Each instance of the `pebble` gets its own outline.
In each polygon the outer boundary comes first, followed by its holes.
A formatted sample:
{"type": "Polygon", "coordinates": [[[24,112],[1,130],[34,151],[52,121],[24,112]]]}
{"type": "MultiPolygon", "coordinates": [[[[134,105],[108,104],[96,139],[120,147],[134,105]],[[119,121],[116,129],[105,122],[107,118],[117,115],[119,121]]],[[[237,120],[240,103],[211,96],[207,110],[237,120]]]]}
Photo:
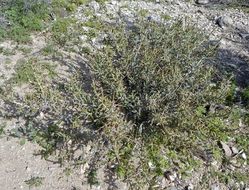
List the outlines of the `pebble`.
{"type": "Polygon", "coordinates": [[[216,24],[219,24],[217,25],[224,29],[227,28],[232,28],[233,24],[233,20],[228,16],[221,16],[216,20],[216,24]]]}
{"type": "Polygon", "coordinates": [[[93,1],[89,4],[89,8],[90,6],[94,11],[95,13],[99,11],[100,10],[100,6],[98,2],[94,1],[93,1]]]}
{"type": "Polygon", "coordinates": [[[225,143],[221,141],[220,143],[222,148],[224,152],[226,157],[231,157],[232,155],[232,151],[229,146],[225,143]]]}
{"type": "Polygon", "coordinates": [[[31,170],[31,168],[27,166],[25,167],[27,168],[25,168],[27,172],[30,172],[31,170]]]}
{"type": "Polygon", "coordinates": [[[247,158],[246,154],[244,153],[242,153],[241,156],[245,161],[247,158]]]}
{"type": "Polygon", "coordinates": [[[164,177],[170,181],[173,182],[176,178],[177,177],[176,173],[174,173],[170,171],[166,171],[164,174],[164,177]]]}
{"type": "Polygon", "coordinates": [[[219,186],[217,184],[213,184],[212,186],[211,184],[211,190],[220,190],[219,186]]]}
{"type": "Polygon", "coordinates": [[[168,190],[179,190],[174,186],[167,189],[168,190]]]}
{"type": "Polygon", "coordinates": [[[235,147],[231,147],[231,149],[234,155],[237,155],[239,152],[237,148],[235,147]]]}
{"type": "Polygon", "coordinates": [[[209,3],[209,0],[196,0],[196,3],[201,5],[205,5],[209,3]]]}
{"type": "Polygon", "coordinates": [[[189,185],[185,187],[185,190],[193,190],[194,188],[193,184],[189,184],[189,185]]]}

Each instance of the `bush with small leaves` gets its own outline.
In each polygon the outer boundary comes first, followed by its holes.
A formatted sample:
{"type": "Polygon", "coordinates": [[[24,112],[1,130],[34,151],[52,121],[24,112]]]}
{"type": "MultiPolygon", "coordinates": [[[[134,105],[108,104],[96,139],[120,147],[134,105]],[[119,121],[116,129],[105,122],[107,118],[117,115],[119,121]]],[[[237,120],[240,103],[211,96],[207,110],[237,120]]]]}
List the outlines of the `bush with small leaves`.
{"type": "Polygon", "coordinates": [[[223,104],[231,82],[220,78],[218,73],[208,60],[215,56],[216,47],[208,45],[208,39],[200,31],[189,25],[183,25],[181,21],[167,27],[165,25],[151,22],[141,21],[130,28],[119,26],[107,30],[107,35],[103,48],[92,53],[88,57],[92,75],[92,91],[91,98],[88,104],[88,120],[94,128],[103,131],[112,145],[110,160],[117,165],[116,169],[119,174],[135,184],[150,184],[154,181],[156,175],[162,175],[165,169],[173,163],[170,154],[176,154],[178,159],[186,163],[195,162],[192,155],[196,147],[209,144],[208,142],[227,138],[226,130],[235,126],[226,124],[223,119],[229,116],[229,110],[210,111],[210,107],[223,104]]]}

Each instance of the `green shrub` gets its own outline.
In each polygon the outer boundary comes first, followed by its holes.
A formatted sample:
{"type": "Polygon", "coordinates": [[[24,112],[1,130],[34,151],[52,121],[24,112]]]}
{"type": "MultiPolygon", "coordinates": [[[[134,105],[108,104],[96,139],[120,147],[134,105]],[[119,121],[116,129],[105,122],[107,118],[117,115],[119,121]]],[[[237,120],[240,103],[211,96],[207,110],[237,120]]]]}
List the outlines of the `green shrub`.
{"type": "Polygon", "coordinates": [[[170,27],[153,23],[142,22],[128,30],[125,26],[115,27],[107,31],[109,37],[105,41],[104,48],[91,54],[88,58],[93,78],[91,99],[88,103],[88,120],[95,129],[102,130],[112,145],[110,160],[117,164],[117,172],[126,179],[130,180],[136,184],[153,183],[155,176],[160,175],[173,163],[170,154],[176,154],[177,159],[184,163],[183,171],[194,167],[193,153],[197,146],[208,145],[207,142],[227,139],[226,129],[235,127],[226,125],[223,118],[228,116],[228,110],[217,111],[213,112],[207,108],[211,106],[223,104],[226,96],[229,92],[229,85],[218,79],[218,73],[208,62],[208,58],[215,56],[215,48],[208,45],[206,37],[198,30],[190,26],[183,26],[181,22],[174,24],[170,27]],[[148,163],[152,164],[156,169],[151,169],[148,163]]]}
{"type": "Polygon", "coordinates": [[[55,76],[56,74],[54,70],[55,68],[55,66],[54,66],[48,62],[40,62],[35,59],[31,59],[26,62],[27,61],[22,61],[16,65],[15,71],[16,71],[15,75],[11,78],[11,81],[16,84],[30,83],[32,84],[37,83],[37,80],[41,78],[43,79],[41,80],[46,80],[47,78],[51,78],[55,76]]]}
{"type": "Polygon", "coordinates": [[[243,90],[242,97],[243,100],[246,104],[247,107],[249,104],[249,88],[247,88],[243,90]]]}
{"type": "Polygon", "coordinates": [[[197,108],[208,104],[221,102],[223,97],[220,93],[221,87],[211,85],[212,80],[215,73],[213,68],[209,64],[204,64],[204,60],[213,55],[214,48],[210,47],[205,49],[200,49],[203,44],[204,36],[199,32],[193,28],[182,29],[182,24],[178,23],[168,29],[163,26],[158,26],[151,23],[145,23],[141,26],[137,26],[134,30],[125,31],[124,29],[115,28],[106,42],[105,47],[102,51],[95,53],[90,59],[91,66],[94,77],[94,87],[96,96],[100,95],[117,105],[122,113],[133,123],[136,130],[140,129],[145,132],[146,136],[155,130],[164,130],[169,127],[176,128],[192,128],[192,123],[186,123],[186,119],[192,118],[197,108]]]}
{"type": "Polygon", "coordinates": [[[0,27],[0,41],[1,41],[5,38],[7,34],[5,30],[5,29],[0,27]]]}
{"type": "Polygon", "coordinates": [[[69,34],[69,27],[73,22],[73,20],[68,18],[61,18],[63,19],[59,19],[53,24],[52,29],[52,37],[53,41],[54,41],[60,45],[65,45],[65,44],[69,39],[71,36],[69,34]]]}

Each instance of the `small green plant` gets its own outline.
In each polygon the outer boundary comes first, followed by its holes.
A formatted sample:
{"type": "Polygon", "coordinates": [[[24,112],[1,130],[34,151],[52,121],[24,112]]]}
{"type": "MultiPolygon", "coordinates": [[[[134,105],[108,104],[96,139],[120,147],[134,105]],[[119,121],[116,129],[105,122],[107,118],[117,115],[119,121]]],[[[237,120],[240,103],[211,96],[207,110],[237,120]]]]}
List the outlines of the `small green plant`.
{"type": "Polygon", "coordinates": [[[42,54],[45,56],[51,55],[55,53],[56,52],[55,47],[53,44],[47,44],[42,50],[42,54]]]}
{"type": "Polygon", "coordinates": [[[54,70],[56,68],[48,62],[40,62],[34,59],[30,59],[29,61],[21,61],[16,67],[16,72],[15,74],[11,79],[12,82],[17,84],[30,83],[37,83],[38,80],[42,78],[43,81],[44,79],[45,81],[46,77],[51,78],[53,78],[56,74],[54,70]]]}
{"type": "Polygon", "coordinates": [[[88,3],[88,0],[51,0],[53,1],[45,0],[32,0],[34,1],[26,0],[12,0],[11,2],[5,3],[3,7],[0,7],[0,11],[3,12],[9,24],[8,26],[0,26],[0,40],[9,39],[16,41],[20,43],[27,43],[31,42],[30,36],[31,32],[41,31],[50,25],[51,18],[51,14],[54,13],[56,18],[60,20],[62,19],[71,12],[75,11],[78,6],[84,3],[88,3]]]}
{"type": "Polygon", "coordinates": [[[1,28],[0,26],[0,41],[2,41],[6,38],[7,34],[7,33],[4,28],[1,28]]]}
{"type": "Polygon", "coordinates": [[[70,168],[65,168],[63,171],[63,172],[66,176],[70,176],[72,173],[72,169],[70,168]]]}
{"type": "Polygon", "coordinates": [[[57,43],[60,45],[66,45],[64,44],[68,41],[69,33],[69,26],[72,24],[73,20],[71,19],[65,18],[63,19],[59,19],[53,24],[52,29],[52,39],[57,43]]]}
{"type": "Polygon", "coordinates": [[[231,87],[228,93],[226,98],[226,102],[228,105],[232,105],[234,103],[236,92],[236,85],[234,82],[231,86],[231,87]]]}
{"type": "Polygon", "coordinates": [[[24,138],[22,138],[19,143],[21,146],[25,145],[26,141],[26,139],[24,138]]]}
{"type": "Polygon", "coordinates": [[[18,50],[22,52],[22,53],[26,55],[27,54],[31,53],[32,51],[32,49],[28,47],[20,46],[22,47],[18,47],[18,50]]]}
{"type": "Polygon", "coordinates": [[[12,62],[13,61],[9,58],[6,58],[4,64],[6,65],[10,65],[12,62]]]}
{"type": "Polygon", "coordinates": [[[88,175],[88,183],[91,185],[97,185],[99,183],[97,177],[97,171],[95,170],[91,170],[88,175]]]}
{"type": "Polygon", "coordinates": [[[245,102],[249,105],[249,88],[247,88],[245,89],[244,90],[242,94],[242,97],[245,102]]]}
{"type": "Polygon", "coordinates": [[[103,23],[101,23],[97,17],[92,17],[94,18],[90,19],[84,23],[83,24],[84,26],[94,29],[99,30],[103,27],[103,23]]]}
{"type": "Polygon", "coordinates": [[[105,3],[107,0],[97,0],[95,1],[101,4],[105,3]]]}
{"type": "Polygon", "coordinates": [[[141,9],[138,13],[140,16],[145,17],[149,14],[149,11],[146,9],[141,9]]]}
{"type": "Polygon", "coordinates": [[[161,17],[166,21],[167,21],[171,19],[170,15],[166,14],[162,14],[161,17]]]}
{"type": "Polygon", "coordinates": [[[10,56],[10,55],[14,55],[15,53],[15,49],[3,48],[5,49],[1,49],[3,50],[1,51],[3,55],[10,56]]]}
{"type": "Polygon", "coordinates": [[[25,181],[25,183],[30,187],[28,188],[38,187],[42,185],[44,178],[45,177],[31,177],[30,179],[25,181]]]}
{"type": "Polygon", "coordinates": [[[1,138],[3,134],[4,135],[5,134],[5,130],[4,129],[6,126],[6,124],[1,124],[0,127],[0,136],[1,138]]]}

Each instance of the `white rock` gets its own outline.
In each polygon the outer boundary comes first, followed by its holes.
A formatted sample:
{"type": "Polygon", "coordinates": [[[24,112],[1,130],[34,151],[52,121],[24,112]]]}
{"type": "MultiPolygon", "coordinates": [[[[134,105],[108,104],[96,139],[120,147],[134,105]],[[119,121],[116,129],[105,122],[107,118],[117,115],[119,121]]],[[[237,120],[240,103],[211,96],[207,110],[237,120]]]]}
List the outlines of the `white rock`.
{"type": "Polygon", "coordinates": [[[231,157],[232,155],[232,151],[229,146],[225,143],[221,141],[220,143],[224,152],[226,157],[231,157]]]}
{"type": "Polygon", "coordinates": [[[209,2],[209,0],[196,0],[196,3],[202,5],[208,4],[209,2]]]}
{"type": "Polygon", "coordinates": [[[116,1],[111,1],[110,3],[113,5],[117,5],[119,3],[116,1]]]}
{"type": "Polygon", "coordinates": [[[243,152],[241,155],[241,156],[245,161],[247,158],[247,157],[245,153],[243,152]]]}
{"type": "Polygon", "coordinates": [[[89,2],[89,7],[93,9],[95,13],[99,11],[100,10],[100,6],[98,2],[94,1],[93,0],[90,4],[89,2]]]}
{"type": "Polygon", "coordinates": [[[193,190],[194,188],[193,184],[189,184],[186,189],[189,190],[193,190]]]}
{"type": "Polygon", "coordinates": [[[172,182],[175,181],[176,177],[177,179],[177,174],[175,173],[170,172],[172,171],[166,171],[164,174],[165,178],[172,182]]]}
{"type": "Polygon", "coordinates": [[[231,149],[234,155],[237,155],[239,152],[237,148],[235,147],[231,147],[231,149]]]}
{"type": "Polygon", "coordinates": [[[211,190],[220,190],[219,186],[217,184],[213,184],[211,187],[211,190]]]}
{"type": "Polygon", "coordinates": [[[27,166],[26,169],[27,172],[30,172],[31,170],[31,168],[27,166]]]}
{"type": "Polygon", "coordinates": [[[150,169],[155,169],[155,167],[153,163],[151,162],[148,163],[150,169]]]}

